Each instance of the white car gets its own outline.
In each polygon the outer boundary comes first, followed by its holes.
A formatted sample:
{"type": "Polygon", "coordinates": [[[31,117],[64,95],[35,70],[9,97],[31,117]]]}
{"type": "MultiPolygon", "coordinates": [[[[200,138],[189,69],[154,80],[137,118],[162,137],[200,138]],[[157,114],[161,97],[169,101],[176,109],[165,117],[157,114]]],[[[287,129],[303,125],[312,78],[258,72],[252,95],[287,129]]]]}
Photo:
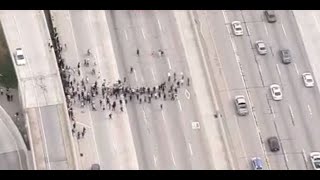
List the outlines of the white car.
{"type": "Polygon", "coordinates": [[[239,36],[243,35],[243,29],[241,25],[241,22],[239,21],[234,21],[231,23],[234,34],[234,35],[239,36]]]}
{"type": "Polygon", "coordinates": [[[26,63],[26,62],[23,52],[22,48],[17,48],[16,51],[16,57],[15,55],[17,65],[21,66],[19,65],[25,65],[26,63]]]}
{"type": "Polygon", "coordinates": [[[306,87],[313,87],[314,85],[314,81],[312,76],[311,73],[303,73],[302,75],[304,83],[306,87]]]}
{"type": "Polygon", "coordinates": [[[258,52],[260,55],[264,55],[267,54],[267,49],[265,43],[261,40],[259,40],[255,42],[256,48],[258,52]]]}
{"type": "Polygon", "coordinates": [[[310,155],[311,162],[313,166],[314,170],[320,170],[320,152],[311,152],[310,155]]]}
{"type": "Polygon", "coordinates": [[[277,101],[282,100],[282,94],[280,86],[277,84],[272,84],[271,86],[270,84],[270,89],[273,99],[277,101]]]}

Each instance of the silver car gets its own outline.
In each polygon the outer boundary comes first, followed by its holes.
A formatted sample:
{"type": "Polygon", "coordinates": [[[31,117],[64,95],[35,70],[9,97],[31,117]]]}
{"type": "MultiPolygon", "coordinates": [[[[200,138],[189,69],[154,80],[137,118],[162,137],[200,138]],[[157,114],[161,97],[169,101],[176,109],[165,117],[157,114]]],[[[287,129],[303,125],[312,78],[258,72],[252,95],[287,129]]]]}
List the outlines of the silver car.
{"type": "Polygon", "coordinates": [[[240,116],[244,116],[248,114],[248,110],[246,100],[245,102],[245,97],[241,95],[237,95],[239,96],[235,96],[235,104],[237,112],[240,116]]]}
{"type": "Polygon", "coordinates": [[[314,169],[315,170],[320,170],[320,152],[311,152],[310,155],[311,162],[314,169]]]}
{"type": "Polygon", "coordinates": [[[264,55],[267,54],[267,49],[265,43],[261,40],[259,40],[255,42],[255,45],[257,50],[260,55],[264,55]]]}

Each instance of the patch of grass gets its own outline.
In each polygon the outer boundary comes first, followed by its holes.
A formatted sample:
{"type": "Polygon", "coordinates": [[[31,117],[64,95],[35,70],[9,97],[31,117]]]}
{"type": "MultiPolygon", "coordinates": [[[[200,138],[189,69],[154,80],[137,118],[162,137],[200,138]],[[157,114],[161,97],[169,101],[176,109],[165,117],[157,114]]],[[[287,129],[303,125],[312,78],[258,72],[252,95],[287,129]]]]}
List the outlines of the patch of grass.
{"type": "Polygon", "coordinates": [[[12,88],[16,89],[17,87],[17,79],[16,74],[10,54],[5,37],[2,26],[2,24],[1,23],[0,30],[0,75],[1,73],[0,80],[0,86],[12,88]]]}

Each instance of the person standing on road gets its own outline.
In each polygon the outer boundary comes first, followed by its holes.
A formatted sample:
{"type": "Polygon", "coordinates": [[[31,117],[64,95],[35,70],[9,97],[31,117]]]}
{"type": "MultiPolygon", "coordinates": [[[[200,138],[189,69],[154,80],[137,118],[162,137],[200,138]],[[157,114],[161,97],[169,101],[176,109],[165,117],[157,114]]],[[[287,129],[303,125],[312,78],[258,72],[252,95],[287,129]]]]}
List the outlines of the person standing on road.
{"type": "Polygon", "coordinates": [[[140,53],[138,48],[136,52],[137,54],[138,57],[140,53]]]}
{"type": "Polygon", "coordinates": [[[110,113],[109,116],[110,119],[112,119],[112,113],[110,113]]]}
{"type": "Polygon", "coordinates": [[[163,109],[163,105],[161,103],[160,105],[160,109],[162,110],[163,109]]]}

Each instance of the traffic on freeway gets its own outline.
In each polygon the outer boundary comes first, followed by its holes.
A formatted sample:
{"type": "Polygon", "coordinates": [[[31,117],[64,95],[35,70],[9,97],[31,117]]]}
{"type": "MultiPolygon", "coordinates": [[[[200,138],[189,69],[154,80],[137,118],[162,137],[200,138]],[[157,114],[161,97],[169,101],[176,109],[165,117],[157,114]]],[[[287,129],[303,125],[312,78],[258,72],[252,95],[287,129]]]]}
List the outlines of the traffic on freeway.
{"type": "MultiPolygon", "coordinates": [[[[293,11],[287,10],[187,10],[183,11],[165,10],[64,10],[60,11],[52,10],[46,12],[48,26],[45,30],[50,32],[50,40],[40,39],[47,53],[54,53],[56,58],[51,58],[57,65],[62,84],[65,103],[68,115],[66,122],[69,132],[64,134],[65,138],[70,135],[71,143],[65,149],[71,148],[76,169],[85,170],[129,169],[140,170],[194,170],[198,169],[221,170],[320,170],[320,142],[316,141],[320,134],[317,128],[320,124],[319,120],[320,95],[317,83],[319,76],[304,44],[306,40],[299,22],[293,11]]],[[[15,43],[16,47],[11,47],[13,57],[12,61],[19,68],[30,66],[30,52],[26,46],[15,43]]],[[[44,16],[40,11],[35,11],[29,15],[44,16]]],[[[42,127],[42,132],[50,133],[47,128],[42,127]]],[[[10,13],[2,12],[3,17],[9,16],[10,13]]],[[[24,29],[20,26],[19,33],[23,34],[24,29]]],[[[16,11],[20,17],[24,11],[16,11]]],[[[34,20],[43,23],[41,17],[34,20]]],[[[24,83],[19,79],[19,84],[24,83]]],[[[38,31],[45,29],[41,27],[38,31]]]]}

